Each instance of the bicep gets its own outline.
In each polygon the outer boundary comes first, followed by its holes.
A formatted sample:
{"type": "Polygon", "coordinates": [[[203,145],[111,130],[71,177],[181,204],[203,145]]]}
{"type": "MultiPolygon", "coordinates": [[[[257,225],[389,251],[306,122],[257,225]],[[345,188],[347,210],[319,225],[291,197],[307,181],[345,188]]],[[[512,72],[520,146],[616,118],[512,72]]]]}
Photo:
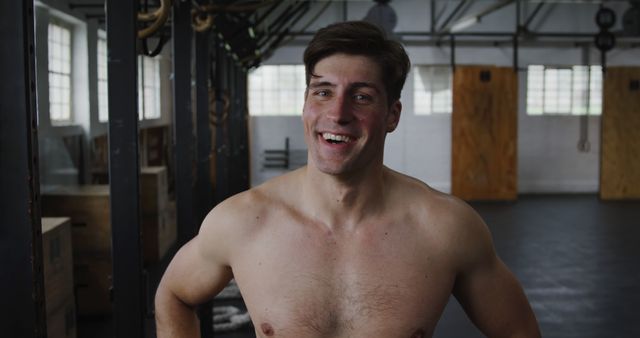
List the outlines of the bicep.
{"type": "Polygon", "coordinates": [[[521,333],[528,337],[539,337],[539,332],[536,320],[524,293],[519,283],[502,261],[496,257],[484,265],[462,275],[457,279],[454,289],[454,295],[470,318],[479,329],[489,337],[512,337],[521,333]]]}
{"type": "Polygon", "coordinates": [[[465,225],[462,229],[458,244],[463,248],[457,253],[460,260],[453,293],[470,318],[479,329],[489,337],[540,337],[536,319],[520,284],[514,276],[496,254],[489,229],[478,215],[470,209],[464,218],[465,225]]]}
{"type": "Polygon", "coordinates": [[[176,254],[167,268],[161,282],[160,287],[170,292],[177,298],[184,303],[188,305],[193,306],[203,303],[212,298],[223,289],[232,277],[231,269],[224,261],[224,257],[220,257],[216,252],[212,253],[204,247],[204,239],[201,234],[193,239],[182,247],[176,254]]]}

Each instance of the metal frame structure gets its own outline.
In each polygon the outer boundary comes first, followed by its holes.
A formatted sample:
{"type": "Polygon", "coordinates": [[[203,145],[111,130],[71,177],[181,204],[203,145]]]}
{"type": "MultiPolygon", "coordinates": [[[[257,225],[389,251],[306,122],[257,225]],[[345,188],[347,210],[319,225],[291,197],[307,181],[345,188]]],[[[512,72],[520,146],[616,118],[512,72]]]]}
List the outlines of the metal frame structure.
{"type": "Polygon", "coordinates": [[[0,332],[6,337],[46,337],[46,315],[42,252],[42,232],[40,214],[40,205],[35,74],[34,11],[33,1],[0,1],[0,38],[4,45],[12,53],[1,53],[0,58],[0,73],[11,81],[1,81],[0,86],[0,153],[3,157],[0,161],[0,184],[4,191],[0,205],[0,252],[2,256],[4,273],[0,275],[0,286],[5,290],[0,318],[0,332]]]}
{"type": "MultiPolygon", "coordinates": [[[[210,54],[209,50],[210,36],[209,31],[196,33],[195,38],[195,58],[196,80],[196,116],[197,146],[197,176],[196,185],[197,219],[198,223],[202,222],[213,205],[212,184],[210,177],[211,134],[210,124],[209,85],[210,54]]],[[[213,333],[212,302],[206,302],[199,310],[201,337],[212,337],[213,333]]]]}
{"type": "Polygon", "coordinates": [[[230,153],[227,128],[228,124],[225,116],[224,97],[226,92],[228,92],[226,71],[229,63],[225,50],[224,45],[220,37],[216,35],[215,40],[215,71],[216,115],[218,122],[216,126],[216,143],[215,147],[216,155],[216,176],[215,199],[216,204],[224,200],[229,196],[230,186],[228,178],[230,165],[229,158],[230,153]]]}
{"type": "Polygon", "coordinates": [[[136,21],[137,7],[134,2],[123,2],[107,1],[108,85],[109,117],[108,139],[109,143],[109,163],[113,274],[113,292],[112,296],[115,336],[119,338],[130,337],[144,337],[144,298],[142,264],[141,231],[139,215],[139,187],[137,66],[136,39],[137,26],[136,21]]]}
{"type": "Polygon", "coordinates": [[[205,218],[211,208],[213,201],[212,188],[212,183],[210,179],[210,160],[212,146],[211,141],[211,123],[209,97],[210,54],[210,33],[206,31],[195,35],[196,103],[197,154],[197,170],[196,191],[198,208],[197,213],[197,218],[200,223],[205,218]]]}
{"type": "Polygon", "coordinates": [[[194,236],[197,230],[194,217],[193,174],[194,148],[191,94],[191,51],[192,47],[191,2],[181,2],[174,5],[173,11],[172,30],[173,66],[174,82],[173,86],[174,100],[173,129],[174,128],[173,142],[175,161],[175,182],[176,204],[178,231],[178,245],[182,245],[194,236]]]}

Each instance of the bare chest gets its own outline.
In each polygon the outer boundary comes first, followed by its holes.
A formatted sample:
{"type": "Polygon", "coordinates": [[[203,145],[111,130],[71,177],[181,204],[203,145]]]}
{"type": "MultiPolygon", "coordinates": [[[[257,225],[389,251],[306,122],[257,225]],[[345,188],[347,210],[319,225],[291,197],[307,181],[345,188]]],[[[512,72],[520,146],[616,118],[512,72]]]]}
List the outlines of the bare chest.
{"type": "Polygon", "coordinates": [[[289,232],[287,236],[270,237],[263,242],[252,243],[234,262],[233,270],[255,326],[257,337],[392,337],[405,338],[430,336],[451,292],[453,276],[437,254],[423,248],[426,244],[414,239],[399,240],[404,236],[373,234],[357,236],[348,240],[302,232],[289,232]]]}

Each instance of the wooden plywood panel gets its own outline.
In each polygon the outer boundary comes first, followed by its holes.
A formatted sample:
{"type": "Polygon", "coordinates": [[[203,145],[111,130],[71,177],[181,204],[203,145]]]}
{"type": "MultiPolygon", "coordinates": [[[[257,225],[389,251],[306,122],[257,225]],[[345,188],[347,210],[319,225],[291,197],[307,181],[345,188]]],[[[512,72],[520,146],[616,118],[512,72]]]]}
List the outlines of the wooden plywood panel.
{"type": "Polygon", "coordinates": [[[517,198],[517,106],[518,92],[517,75],[512,68],[484,66],[456,66],[453,83],[452,149],[452,194],[466,200],[513,200],[517,198]]]}
{"type": "Polygon", "coordinates": [[[602,199],[640,199],[640,67],[608,67],[605,75],[604,88],[601,145],[601,162],[600,195],[602,199]]]}

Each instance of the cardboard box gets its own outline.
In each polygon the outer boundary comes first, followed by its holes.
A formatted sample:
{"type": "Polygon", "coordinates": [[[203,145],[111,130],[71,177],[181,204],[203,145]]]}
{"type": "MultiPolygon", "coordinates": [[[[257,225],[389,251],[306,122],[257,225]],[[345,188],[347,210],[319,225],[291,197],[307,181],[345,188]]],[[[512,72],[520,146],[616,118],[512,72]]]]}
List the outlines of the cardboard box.
{"type": "Polygon", "coordinates": [[[42,218],[42,236],[43,256],[46,308],[48,314],[64,305],[69,300],[73,303],[74,296],[73,289],[73,264],[70,222],[70,218],[42,218]]]}
{"type": "MultiPolygon", "coordinates": [[[[110,290],[112,285],[111,280],[112,263],[111,258],[111,234],[109,192],[109,185],[88,185],[71,187],[56,187],[43,189],[42,200],[43,216],[70,216],[73,247],[74,272],[77,302],[77,312],[81,315],[102,315],[111,313],[110,290]]],[[[145,263],[151,263],[160,260],[176,241],[177,235],[174,204],[168,201],[166,167],[146,168],[141,175],[141,212],[142,252],[145,263]]]]}
{"type": "Polygon", "coordinates": [[[169,201],[168,192],[168,180],[166,167],[162,166],[158,166],[154,167],[145,167],[141,168],[140,178],[140,210],[142,215],[150,213],[156,213],[166,208],[169,201]]]}
{"type": "Polygon", "coordinates": [[[150,263],[159,261],[175,243],[177,238],[177,232],[175,212],[175,203],[167,203],[165,208],[157,213],[150,213],[143,215],[142,220],[143,246],[145,263],[150,263]]]}
{"type": "Polygon", "coordinates": [[[47,315],[47,338],[76,338],[76,319],[75,306],[73,300],[69,300],[53,312],[47,315]]]}
{"type": "Polygon", "coordinates": [[[109,186],[105,185],[84,185],[82,186],[60,186],[45,188],[42,192],[42,215],[49,217],[70,217],[74,257],[82,254],[97,255],[111,254],[111,228],[110,219],[109,186]]]}
{"type": "Polygon", "coordinates": [[[142,228],[144,261],[146,263],[151,263],[159,261],[176,241],[177,233],[175,222],[175,204],[169,203],[168,188],[168,180],[166,167],[162,166],[148,167],[141,168],[140,183],[141,224],[142,228]]]}
{"type": "Polygon", "coordinates": [[[70,219],[65,217],[55,218],[45,218],[41,220],[42,228],[43,262],[47,320],[47,334],[49,338],[76,338],[76,324],[72,253],[71,226],[70,219]]]}
{"type": "Polygon", "coordinates": [[[74,266],[74,271],[77,300],[77,310],[78,314],[83,316],[106,315],[112,312],[111,298],[112,278],[112,261],[110,256],[81,256],[76,259],[74,266]]]}

